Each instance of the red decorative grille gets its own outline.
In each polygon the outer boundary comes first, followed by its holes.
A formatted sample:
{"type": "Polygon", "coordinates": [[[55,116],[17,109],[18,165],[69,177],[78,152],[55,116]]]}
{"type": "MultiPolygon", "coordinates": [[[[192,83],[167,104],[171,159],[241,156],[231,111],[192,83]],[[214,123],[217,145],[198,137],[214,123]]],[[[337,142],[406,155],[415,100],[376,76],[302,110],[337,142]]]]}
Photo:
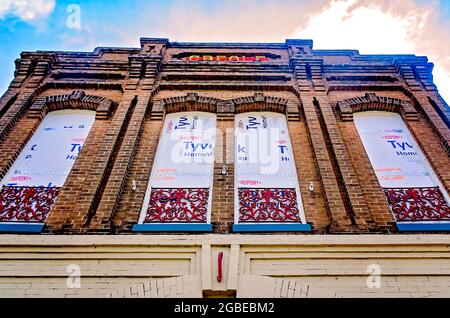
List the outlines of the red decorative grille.
{"type": "Polygon", "coordinates": [[[146,217],[144,223],[159,222],[193,223],[205,223],[207,220],[207,210],[209,194],[209,188],[180,188],[172,189],[152,188],[150,196],[150,201],[146,217]]]}
{"type": "Polygon", "coordinates": [[[239,222],[301,222],[297,202],[296,191],[292,188],[282,188],[276,189],[262,188],[260,189],[238,188],[239,208],[239,222]]]}
{"type": "Polygon", "coordinates": [[[3,186],[0,191],[0,222],[16,222],[39,223],[43,223],[55,202],[61,188],[51,187],[30,187],[8,186],[3,186]]]}
{"type": "Polygon", "coordinates": [[[450,209],[441,191],[436,187],[427,187],[425,188],[387,188],[383,189],[387,198],[388,202],[397,221],[433,221],[450,220],[450,209]]]}

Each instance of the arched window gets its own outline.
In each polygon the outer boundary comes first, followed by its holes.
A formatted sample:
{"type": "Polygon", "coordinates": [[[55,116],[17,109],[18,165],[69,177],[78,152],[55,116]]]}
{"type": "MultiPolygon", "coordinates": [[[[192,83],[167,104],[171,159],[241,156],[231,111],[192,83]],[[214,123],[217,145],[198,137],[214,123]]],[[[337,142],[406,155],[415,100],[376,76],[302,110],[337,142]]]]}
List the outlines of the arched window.
{"type": "Polygon", "coordinates": [[[450,225],[450,210],[448,205],[449,199],[448,194],[438,178],[399,114],[382,111],[367,111],[354,114],[354,122],[380,184],[386,196],[392,212],[400,230],[416,230],[443,229],[450,225]]]}
{"type": "Polygon", "coordinates": [[[273,112],[247,112],[236,115],[235,120],[235,220],[234,231],[310,231],[310,225],[306,224],[300,191],[291,144],[288,131],[285,115],[273,112]]]}
{"type": "Polygon", "coordinates": [[[0,229],[16,231],[21,229],[32,232],[40,232],[47,216],[53,206],[60,189],[63,185],[87,137],[95,119],[95,112],[87,110],[59,110],[48,113],[9,170],[1,181],[0,204],[0,229]]]}
{"type": "Polygon", "coordinates": [[[165,119],[153,165],[152,170],[139,221],[133,228],[134,231],[212,231],[210,221],[214,163],[214,153],[216,129],[216,115],[211,113],[194,111],[190,112],[180,112],[168,114],[165,119]]]}

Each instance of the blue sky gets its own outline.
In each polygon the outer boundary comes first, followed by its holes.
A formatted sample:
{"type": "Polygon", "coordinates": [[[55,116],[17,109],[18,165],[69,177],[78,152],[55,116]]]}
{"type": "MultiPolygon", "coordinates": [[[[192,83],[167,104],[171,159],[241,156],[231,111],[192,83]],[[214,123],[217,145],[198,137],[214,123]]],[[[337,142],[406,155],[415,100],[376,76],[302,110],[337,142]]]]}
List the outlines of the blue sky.
{"type": "Polygon", "coordinates": [[[165,37],[173,41],[233,41],[256,42],[283,42],[287,38],[310,38],[314,40],[314,47],[322,49],[359,49],[361,53],[411,53],[428,56],[435,65],[435,80],[441,93],[448,102],[450,101],[450,17],[450,0],[433,1],[417,0],[271,0],[167,1],[119,0],[115,1],[71,0],[0,0],[0,95],[5,91],[13,76],[15,59],[19,57],[21,51],[50,50],[91,51],[98,46],[139,46],[139,37],[165,37]],[[67,22],[71,15],[67,10],[70,5],[78,5],[80,10],[80,28],[71,28],[67,22]]]}

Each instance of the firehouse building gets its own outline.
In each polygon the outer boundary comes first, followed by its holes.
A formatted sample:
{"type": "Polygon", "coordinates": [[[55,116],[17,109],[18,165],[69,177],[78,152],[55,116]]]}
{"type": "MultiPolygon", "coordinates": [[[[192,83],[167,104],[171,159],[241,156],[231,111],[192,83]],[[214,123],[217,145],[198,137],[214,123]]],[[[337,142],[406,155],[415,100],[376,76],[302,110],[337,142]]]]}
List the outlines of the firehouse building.
{"type": "Polygon", "coordinates": [[[0,101],[0,297],[388,297],[450,297],[450,109],[433,84],[432,65],[426,57],[411,55],[362,55],[356,50],[314,50],[312,40],[288,40],[284,43],[184,43],[155,38],[141,38],[141,48],[97,48],[92,52],[23,52],[17,61],[14,79],[0,101]]]}

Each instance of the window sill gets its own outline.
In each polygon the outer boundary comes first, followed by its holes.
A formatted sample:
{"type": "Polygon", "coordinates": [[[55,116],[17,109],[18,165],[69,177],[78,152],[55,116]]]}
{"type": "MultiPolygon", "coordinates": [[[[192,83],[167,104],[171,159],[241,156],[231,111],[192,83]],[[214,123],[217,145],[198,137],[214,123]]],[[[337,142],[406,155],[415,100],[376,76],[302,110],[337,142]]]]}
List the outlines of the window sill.
{"type": "Polygon", "coordinates": [[[232,232],[310,232],[312,227],[308,224],[234,224],[232,228],[232,232]]]}
{"type": "Polygon", "coordinates": [[[450,231],[450,223],[396,223],[397,227],[399,231],[450,231]]]}
{"type": "Polygon", "coordinates": [[[30,224],[22,223],[0,223],[0,233],[41,233],[44,226],[44,224],[42,223],[34,223],[36,224],[28,223],[30,224]]]}
{"type": "Polygon", "coordinates": [[[150,224],[134,224],[132,231],[135,232],[212,232],[212,224],[197,224],[193,223],[179,224],[173,224],[175,223],[170,224],[154,223],[150,224]]]}

